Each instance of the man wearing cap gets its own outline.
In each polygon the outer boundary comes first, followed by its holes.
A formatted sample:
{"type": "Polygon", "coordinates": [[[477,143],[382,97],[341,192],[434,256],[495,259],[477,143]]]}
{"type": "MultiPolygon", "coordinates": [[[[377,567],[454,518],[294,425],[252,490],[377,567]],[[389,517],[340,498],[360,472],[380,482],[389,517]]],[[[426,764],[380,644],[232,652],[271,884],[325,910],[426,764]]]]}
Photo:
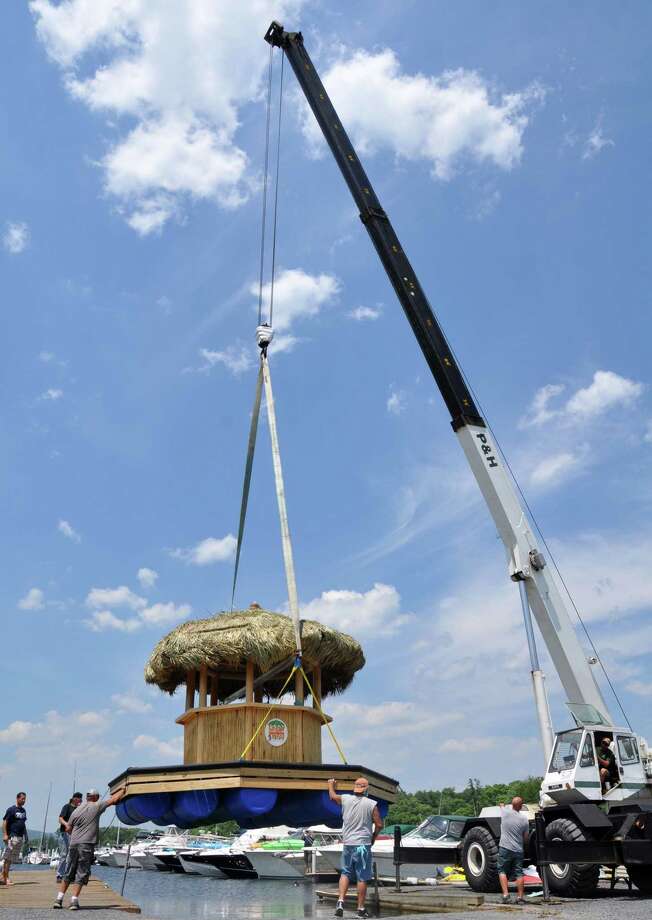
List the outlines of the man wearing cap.
{"type": "Polygon", "coordinates": [[[329,799],[341,807],[343,824],[342,837],[342,868],[339,884],[338,898],[335,911],[335,917],[343,917],[345,897],[350,883],[357,883],[357,917],[366,919],[370,916],[365,907],[365,903],[368,883],[373,876],[372,867],[372,846],[383,825],[376,801],[368,797],[369,784],[366,778],[360,777],[355,780],[352,794],[337,794],[335,779],[328,779],[329,799]]]}
{"type": "Polygon", "coordinates": [[[63,905],[64,895],[70,884],[72,892],[70,910],[79,910],[79,895],[82,887],[88,883],[91,868],[94,858],[94,852],[99,836],[99,820],[104,811],[121,800],[125,794],[124,786],[106,800],[99,802],[100,796],[96,789],[90,789],[86,795],[86,802],[74,809],[65,825],[65,831],[70,835],[68,857],[64,875],[53,907],[61,909],[63,905]]]}
{"type": "Polygon", "coordinates": [[[70,837],[66,830],[66,826],[73,812],[81,803],[83,798],[81,792],[75,792],[69,801],[62,808],[58,819],[59,823],[59,832],[61,841],[60,846],[60,857],[57,869],[56,881],[61,882],[64,876],[69,847],[70,837]]]}

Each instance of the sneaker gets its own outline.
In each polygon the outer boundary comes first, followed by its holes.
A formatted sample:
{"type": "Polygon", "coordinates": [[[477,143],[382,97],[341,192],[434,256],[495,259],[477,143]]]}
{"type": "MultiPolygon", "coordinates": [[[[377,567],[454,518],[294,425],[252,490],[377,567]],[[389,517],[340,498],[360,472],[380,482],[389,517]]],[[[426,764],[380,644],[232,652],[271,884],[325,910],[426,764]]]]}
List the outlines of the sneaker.
{"type": "Polygon", "coordinates": [[[361,908],[357,910],[357,917],[360,918],[370,918],[370,915],[366,909],[367,908],[361,908]]]}
{"type": "Polygon", "coordinates": [[[59,900],[55,900],[54,904],[52,905],[53,909],[62,909],[63,905],[63,902],[59,900]]]}
{"type": "Polygon", "coordinates": [[[334,915],[336,917],[344,917],[344,902],[338,899],[334,915]]]}
{"type": "Polygon", "coordinates": [[[518,904],[522,905],[526,903],[525,898],[521,897],[517,897],[515,903],[518,904]]]}
{"type": "Polygon", "coordinates": [[[511,904],[512,902],[511,896],[509,894],[507,895],[503,895],[502,898],[502,903],[505,904],[511,904]]]}
{"type": "Polygon", "coordinates": [[[79,902],[75,901],[72,901],[70,905],[69,910],[79,910],[80,908],[79,902]]]}

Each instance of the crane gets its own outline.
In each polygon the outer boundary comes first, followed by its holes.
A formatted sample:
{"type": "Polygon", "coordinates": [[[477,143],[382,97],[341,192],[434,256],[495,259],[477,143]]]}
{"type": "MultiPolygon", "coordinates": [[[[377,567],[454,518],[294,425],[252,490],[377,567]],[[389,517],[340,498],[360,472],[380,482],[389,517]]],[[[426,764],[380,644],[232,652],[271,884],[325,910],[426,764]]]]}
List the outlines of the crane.
{"type": "MultiPolygon", "coordinates": [[[[652,893],[652,757],[644,740],[615,722],[595,678],[592,665],[577,636],[568,609],[490,429],[479,408],[389,218],[381,204],[304,45],[302,33],[286,31],[279,22],[271,22],[264,39],[285,54],[357,206],[359,214],[412,329],[449,412],[451,424],[506,550],[508,575],[518,588],[530,658],[533,690],[546,767],[540,798],[546,814],[546,838],[559,843],[560,860],[551,874],[551,887],[559,893],[586,894],[597,885],[600,864],[626,864],[637,887],[652,893]],[[534,631],[533,615],[565,693],[576,727],[554,734],[534,631]],[[616,773],[606,780],[599,770],[599,746],[604,738],[612,744],[616,773]]],[[[469,884],[478,890],[491,890],[497,883],[495,860],[499,819],[467,821],[463,844],[464,865],[469,884]]]]}

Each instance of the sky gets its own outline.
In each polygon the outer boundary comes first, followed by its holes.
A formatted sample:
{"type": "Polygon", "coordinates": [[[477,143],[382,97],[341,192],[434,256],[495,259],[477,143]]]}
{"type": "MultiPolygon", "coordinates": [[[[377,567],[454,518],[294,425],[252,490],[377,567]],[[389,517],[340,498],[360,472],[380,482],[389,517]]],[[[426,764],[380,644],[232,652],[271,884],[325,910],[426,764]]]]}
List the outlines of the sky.
{"type": "MultiPolygon", "coordinates": [[[[222,0],[36,0],[1,5],[0,284],[3,346],[0,475],[4,685],[0,708],[0,791],[6,805],[25,787],[32,826],[40,822],[50,781],[57,806],[76,785],[102,787],[126,766],[181,762],[181,700],[144,685],[143,667],[157,639],[182,621],[229,609],[241,484],[254,388],[268,54],[263,35],[273,17],[304,34],[305,43],[540,525],[636,731],[650,737],[652,610],[652,404],[650,360],[650,76],[652,13],[648,3],[407,1],[222,0]]],[[[542,772],[542,762],[517,590],[507,577],[503,550],[450,427],[448,414],[357,214],[350,195],[286,66],[280,147],[274,343],[270,353],[299,593],[304,614],[354,634],[368,661],[345,695],[325,702],[348,759],[396,777],[406,790],[508,780],[542,772]]],[[[261,425],[236,603],[285,610],[287,603],[267,425],[261,425]]],[[[563,693],[542,647],[555,726],[569,725],[563,693]]],[[[279,55],[274,56],[274,125],[278,113],[279,55]]],[[[264,274],[266,304],[271,273],[268,246],[264,274]]],[[[325,759],[337,760],[325,739],[325,759]]]]}

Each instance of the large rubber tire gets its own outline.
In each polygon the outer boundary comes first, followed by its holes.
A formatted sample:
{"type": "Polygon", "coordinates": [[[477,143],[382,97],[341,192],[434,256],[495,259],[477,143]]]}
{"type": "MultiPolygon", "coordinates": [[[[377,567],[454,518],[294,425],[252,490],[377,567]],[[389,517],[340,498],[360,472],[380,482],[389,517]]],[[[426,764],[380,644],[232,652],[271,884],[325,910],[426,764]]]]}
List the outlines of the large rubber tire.
{"type": "MultiPolygon", "coordinates": [[[[561,864],[548,867],[548,879],[551,892],[561,896],[574,898],[592,896],[597,888],[601,866],[590,864],[561,864]]],[[[572,819],[558,818],[546,826],[546,837],[548,841],[559,840],[570,842],[583,841],[587,839],[584,833],[572,819]]]]}
{"type": "Polygon", "coordinates": [[[479,892],[495,892],[500,891],[497,862],[498,858],[498,843],[489,830],[483,827],[473,827],[463,836],[462,863],[467,882],[472,889],[479,892]]]}
{"type": "Polygon", "coordinates": [[[648,866],[636,865],[636,866],[626,866],[631,881],[642,895],[652,895],[652,867],[648,866]]]}

